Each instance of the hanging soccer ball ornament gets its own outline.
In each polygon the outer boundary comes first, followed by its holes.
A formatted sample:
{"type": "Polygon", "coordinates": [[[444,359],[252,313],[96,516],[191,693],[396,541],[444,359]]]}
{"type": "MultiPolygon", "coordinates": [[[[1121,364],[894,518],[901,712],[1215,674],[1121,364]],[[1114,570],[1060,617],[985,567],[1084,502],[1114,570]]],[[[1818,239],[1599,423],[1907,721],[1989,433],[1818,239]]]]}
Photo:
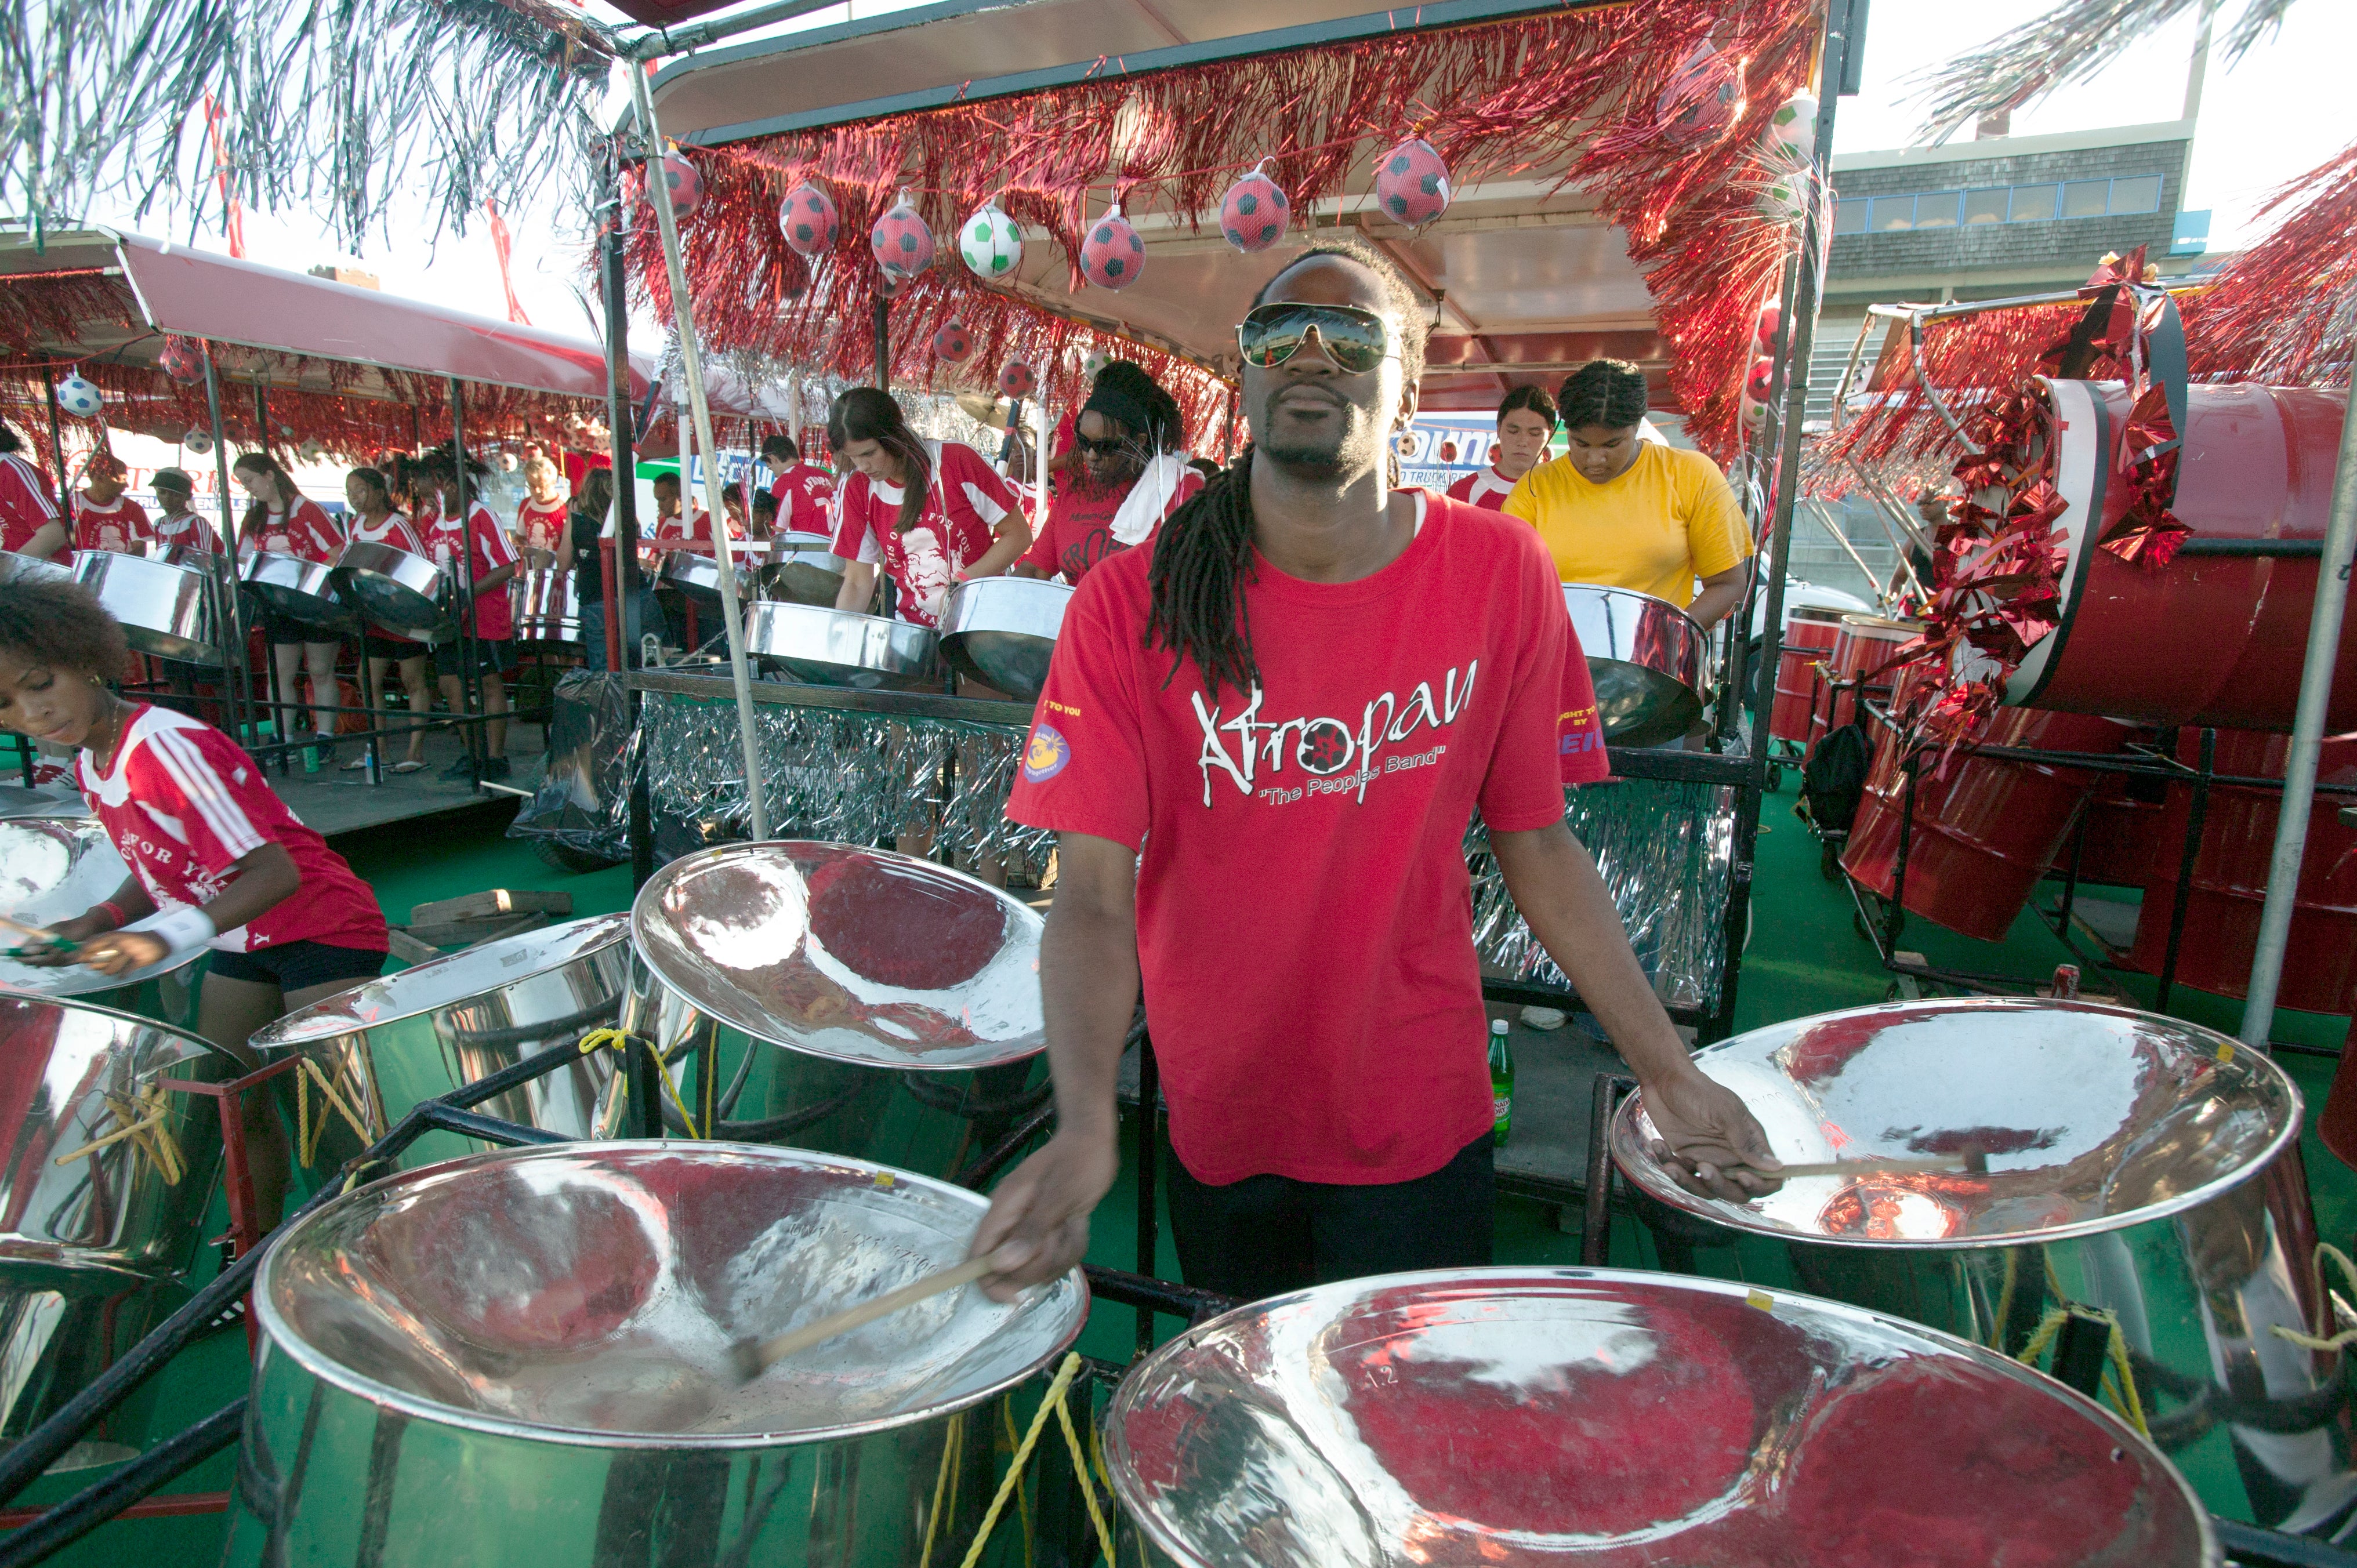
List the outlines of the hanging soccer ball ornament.
{"type": "Polygon", "coordinates": [[[1754,359],[1748,371],[1743,394],[1747,401],[1764,403],[1769,398],[1772,385],[1775,361],[1769,356],[1762,354],[1754,359]]]}
{"type": "Polygon", "coordinates": [[[931,231],[915,208],[909,194],[904,188],[891,209],[877,220],[870,232],[871,251],[879,267],[890,280],[905,281],[913,278],[931,265],[936,248],[931,231]]]}
{"type": "Polygon", "coordinates": [[[683,220],[693,216],[700,207],[705,192],[702,176],[693,164],[675,153],[665,155],[662,161],[662,180],[668,194],[672,213],[675,220],[683,220]]]}
{"type": "Polygon", "coordinates": [[[978,276],[993,282],[1011,276],[1023,257],[1024,239],[1020,226],[990,199],[968,219],[960,233],[960,252],[967,266],[978,276]]]}
{"type": "Polygon", "coordinates": [[[932,345],[935,355],[941,360],[951,363],[963,363],[972,355],[973,345],[969,333],[962,322],[952,319],[943,324],[933,336],[932,345]]]}
{"type": "Polygon", "coordinates": [[[780,228],[790,248],[806,258],[817,257],[833,247],[839,234],[839,217],[831,198],[816,185],[805,179],[781,202],[779,215],[780,228]]]}
{"type": "Polygon", "coordinates": [[[1757,352],[1764,354],[1772,352],[1781,320],[1781,304],[1778,298],[1771,296],[1763,301],[1756,318],[1754,346],[1757,352]]]}
{"type": "Polygon", "coordinates": [[[1412,228],[1420,228],[1439,217],[1448,205],[1453,194],[1448,166],[1429,142],[1415,138],[1400,143],[1384,155],[1378,165],[1373,187],[1382,210],[1392,219],[1412,228]]]}
{"type": "Polygon", "coordinates": [[[1036,376],[1027,362],[1018,360],[1006,362],[1002,368],[998,379],[998,387],[1001,394],[1012,399],[1019,399],[1029,396],[1036,385],[1036,376]]]}
{"type": "Polygon", "coordinates": [[[74,417],[86,419],[97,415],[102,408],[102,399],[99,387],[76,373],[69,376],[56,385],[56,401],[60,411],[74,417]]]}
{"type": "Polygon", "coordinates": [[[1815,177],[1812,167],[1786,168],[1760,185],[1756,207],[1760,215],[1771,223],[1796,229],[1804,221],[1815,177]]]}
{"type": "Polygon", "coordinates": [[[1092,226],[1082,247],[1081,261],[1082,273],[1090,283],[1113,291],[1130,286],[1142,273],[1145,255],[1143,242],[1121,212],[1117,203],[1092,226]]]}
{"type": "Polygon", "coordinates": [[[1740,81],[1727,59],[1706,40],[1697,44],[1679,64],[1656,102],[1655,124],[1663,138],[1680,146],[1697,146],[1717,139],[1732,126],[1743,108],[1740,81]]]}
{"type": "Polygon", "coordinates": [[[174,381],[185,384],[201,381],[203,374],[202,360],[199,351],[185,337],[168,336],[157,360],[158,367],[174,381]]]}
{"type": "Polygon", "coordinates": [[[214,447],[210,434],[203,428],[191,426],[181,436],[180,445],[188,451],[199,456],[210,454],[214,447]]]}
{"type": "Polygon", "coordinates": [[[1284,235],[1290,220],[1289,203],[1284,191],[1265,174],[1266,160],[1260,166],[1240,177],[1229,187],[1222,200],[1221,227],[1224,238],[1238,250],[1248,253],[1260,252],[1275,244],[1284,235]]]}
{"type": "Polygon", "coordinates": [[[1813,158],[1819,103],[1814,96],[1805,91],[1797,91],[1772,113],[1766,135],[1766,149],[1794,166],[1807,166],[1813,158]]]}

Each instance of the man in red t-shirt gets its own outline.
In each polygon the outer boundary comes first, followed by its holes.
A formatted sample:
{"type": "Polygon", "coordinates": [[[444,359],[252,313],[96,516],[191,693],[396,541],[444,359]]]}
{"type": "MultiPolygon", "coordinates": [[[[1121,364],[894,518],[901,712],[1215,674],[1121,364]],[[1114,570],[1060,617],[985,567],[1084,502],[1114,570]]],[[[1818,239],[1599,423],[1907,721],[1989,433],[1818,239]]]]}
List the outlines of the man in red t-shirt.
{"type": "Polygon", "coordinates": [[[53,557],[69,543],[68,532],[58,512],[54,493],[47,475],[22,456],[23,440],[13,428],[0,424],[0,550],[47,559],[53,557]]]}
{"type": "Polygon", "coordinates": [[[775,435],[764,439],[761,456],[776,476],[770,491],[777,503],[777,516],[772,533],[795,532],[831,535],[834,530],[833,507],[837,484],[831,471],[803,461],[797,443],[788,435],[775,435]]]}
{"type": "Polygon", "coordinates": [[[1636,960],[1595,864],[1565,826],[1563,784],[1607,777],[1591,692],[1548,557],[1511,518],[1383,485],[1385,446],[1413,413],[1424,307],[1386,260],[1350,241],[1314,247],[1277,273],[1239,329],[1243,401],[1259,446],[1137,548],[1099,563],[1069,608],[1007,811],[1016,821],[1058,832],[1060,874],[1039,971],[1059,1114],[1056,1134],[999,1187],[973,1248],[996,1264],[986,1286],[999,1298],[1074,1266],[1118,1165],[1114,1079],[1141,980],[1170,1116],[1173,1236],[1189,1282],[1254,1299],[1338,1277],[1489,1262],[1494,1193],[1486,1021],[1461,839],[1477,807],[1516,904],[1630,1062],[1682,1178],[1727,1197],[1767,1189],[1775,1161],[1741,1101],[1696,1070],[1636,960]]]}

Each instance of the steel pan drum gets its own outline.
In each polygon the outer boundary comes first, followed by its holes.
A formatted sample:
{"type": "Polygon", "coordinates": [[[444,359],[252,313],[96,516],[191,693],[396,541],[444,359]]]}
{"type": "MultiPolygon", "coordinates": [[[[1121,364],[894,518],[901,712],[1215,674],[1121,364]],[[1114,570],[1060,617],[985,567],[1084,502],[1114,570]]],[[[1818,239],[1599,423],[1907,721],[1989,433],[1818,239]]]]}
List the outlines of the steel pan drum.
{"type": "MultiPolygon", "coordinates": [[[[2048,1310],[2076,1305],[2117,1316],[2155,1439],[2198,1475],[2233,1472],[2244,1428],[2277,1434],[2276,1450],[2318,1441],[2346,1402],[2335,1359],[2298,1349],[2266,1326],[2314,1327],[2304,1248],[2293,1244],[2310,1219],[2279,1202],[2298,1166],[2275,1165],[2300,1127],[2300,1095],[2276,1064],[2221,1036],[2177,1020],[2085,1003],[1980,998],[1902,1003],[1818,1015],[1759,1029],[1697,1052],[1695,1066],[1744,1098],[1783,1161],[1903,1159],[1981,1147],[1989,1174],[1804,1178],[1742,1206],[1696,1197],[1675,1187],[1648,1152],[1653,1130],[1634,1099],[1612,1124],[1611,1154],[1653,1209],[1692,1243],[1731,1244],[1740,1235],[1782,1239],[1799,1287],[1929,1325],[2007,1354],[2021,1353],[2048,1310]]],[[[2309,1477],[2319,1494],[2352,1480],[2325,1444],[2309,1477]]],[[[2204,1489],[2212,1509],[2248,1517],[2255,1504],[2232,1482],[2232,1497],[2204,1489]]]]}
{"type": "Polygon", "coordinates": [[[1824,684],[1816,667],[1828,657],[1837,639],[1843,611],[1807,606],[1795,609],[1785,624],[1770,720],[1770,737],[1804,746],[1811,739],[1811,718],[1818,704],[1824,684]]]}
{"type": "Polygon", "coordinates": [[[1381,1275],[1287,1294],[1232,1311],[1168,1343],[1124,1380],[1108,1412],[1106,1459],[1115,1492],[1166,1561],[1198,1568],[1426,1568],[1429,1564],[1800,1565],[1820,1568],[1985,1568],[2002,1563],[2196,1568],[2220,1561],[2205,1516],[2182,1478],[2127,1423],[2006,1358],[1904,1322],[1826,1301],[1712,1281],[1569,1268],[1493,1269],[1381,1275]]]}
{"type": "Polygon", "coordinates": [[[879,1158],[930,1175],[951,1176],[1045,1098],[1030,1082],[1045,1043],[1037,965],[1042,919],[1025,904],[974,878],[912,856],[845,845],[792,841],[720,846],[671,862],[642,887],[630,913],[635,953],[622,1025],[677,1058],[725,1028],[770,1047],[766,1135],[826,1152],[879,1158]]]}
{"type": "Polygon", "coordinates": [[[345,546],[333,568],[335,583],[346,601],[358,606],[375,628],[404,637],[430,640],[454,630],[450,582],[445,571],[433,560],[382,542],[354,541],[345,546]]]}
{"type": "Polygon", "coordinates": [[[337,591],[335,567],[281,552],[262,551],[245,554],[241,567],[246,590],[266,607],[293,620],[328,631],[351,629],[357,618],[337,591]]]}
{"type": "Polygon", "coordinates": [[[34,581],[62,582],[72,580],[73,573],[70,567],[49,560],[13,552],[0,551],[0,583],[22,578],[34,581]]]}
{"type": "Polygon", "coordinates": [[[468,1562],[561,1567],[651,1561],[809,1565],[907,1564],[961,1562],[993,1492],[995,1437],[1010,1389],[1056,1358],[1079,1334],[1089,1300],[1077,1271],[1003,1307],[971,1290],[943,1295],[780,1363],[741,1389],[728,1369],[732,1343],[780,1333],[960,1260],[986,1204],[979,1196],[884,1166],[743,1144],[628,1143],[502,1152],[397,1175],[333,1201],[289,1230],[264,1260],[253,1298],[263,1333],[226,1561],[307,1563],[350,1562],[361,1539],[382,1568],[468,1562]],[[369,1509],[353,1505],[365,1464],[369,1509]],[[322,1471],[350,1466],[340,1487],[322,1471]]]}
{"type": "MultiPolygon", "coordinates": [[[[612,1023],[628,978],[629,916],[610,913],[495,940],[361,984],[286,1015],[251,1036],[251,1044],[267,1062],[294,1051],[315,1058],[339,1085],[361,1100],[354,1108],[379,1135],[421,1101],[442,1096],[545,1049],[570,1050],[582,1033],[612,1023]]],[[[475,1108],[483,1113],[582,1139],[597,1134],[597,1102],[613,1072],[614,1053],[597,1052],[475,1108]]],[[[479,1150],[484,1144],[448,1133],[433,1133],[412,1144],[399,1162],[412,1167],[479,1150]]],[[[363,1146],[346,1122],[330,1121],[313,1165],[333,1170],[363,1146]]]]}
{"type": "Polygon", "coordinates": [[[207,571],[125,553],[87,549],[77,553],[73,576],[122,626],[127,641],[135,651],[192,661],[215,662],[221,658],[213,579],[207,571]]]}
{"type": "Polygon", "coordinates": [[[798,681],[817,684],[856,688],[939,692],[942,683],[935,632],[909,622],[808,605],[763,600],[747,607],[743,634],[748,655],[798,681]]]}
{"type": "MultiPolygon", "coordinates": [[[[701,609],[717,611],[721,602],[718,563],[715,556],[685,549],[668,551],[661,569],[658,586],[676,591],[701,609]]],[[[759,564],[759,546],[737,542],[732,561],[739,601],[750,597],[754,587],[753,575],[759,564]]]]}
{"type": "Polygon", "coordinates": [[[511,603],[516,637],[523,640],[578,641],[582,639],[579,580],[572,574],[557,567],[526,569],[511,579],[511,603]]]}
{"type": "Polygon", "coordinates": [[[953,666],[980,682],[1021,698],[1035,699],[1043,689],[1057,635],[1075,589],[1071,585],[1040,580],[1000,576],[969,580],[952,587],[942,604],[939,635],[942,652],[953,666]]]}
{"type": "Polygon", "coordinates": [[[824,534],[789,532],[772,540],[758,574],[763,597],[829,608],[834,605],[845,580],[846,562],[834,552],[833,541],[824,534]]]}
{"type": "MultiPolygon", "coordinates": [[[[94,817],[76,816],[23,816],[0,820],[0,913],[30,925],[46,926],[81,915],[113,894],[132,874],[102,825],[94,817]]],[[[0,955],[0,985],[11,991],[56,997],[79,997],[91,1004],[131,1009],[145,983],[176,974],[195,961],[193,954],[111,977],[79,964],[45,968],[0,955]]],[[[7,947],[17,946],[22,940],[11,934],[0,940],[7,947]]]]}
{"type": "Polygon", "coordinates": [[[1889,696],[1896,678],[1883,670],[1900,648],[1921,633],[1922,623],[1867,615],[1844,615],[1827,665],[1829,679],[1859,683],[1834,693],[1829,703],[1820,703],[1813,709],[1810,741],[1811,746],[1831,728],[1838,728],[1860,718],[1856,704],[1861,694],[1878,699],[1889,696]]]}
{"type": "Polygon", "coordinates": [[[1707,636],[1689,616],[1670,603],[1632,590],[1578,584],[1562,585],[1566,606],[1590,672],[1605,738],[1614,744],[1634,746],[1660,746],[1683,738],[1701,714],[1708,682],[1707,636]]]}

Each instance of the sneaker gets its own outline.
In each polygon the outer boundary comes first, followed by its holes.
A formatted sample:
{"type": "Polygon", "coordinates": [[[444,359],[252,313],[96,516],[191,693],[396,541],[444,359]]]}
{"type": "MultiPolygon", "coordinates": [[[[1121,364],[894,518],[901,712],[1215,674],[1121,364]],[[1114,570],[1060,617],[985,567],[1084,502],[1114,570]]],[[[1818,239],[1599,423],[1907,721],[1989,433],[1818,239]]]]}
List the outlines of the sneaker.
{"type": "Polygon", "coordinates": [[[457,782],[473,782],[478,779],[477,763],[471,755],[462,755],[458,759],[441,771],[437,777],[443,781],[457,782]]]}
{"type": "Polygon", "coordinates": [[[487,758],[482,765],[479,778],[487,779],[506,779],[511,776],[511,770],[510,760],[503,757],[487,758]]]}
{"type": "Polygon", "coordinates": [[[1522,1008],[1520,1020],[1525,1026],[1543,1031],[1550,1031],[1562,1028],[1567,1021],[1566,1015],[1563,1011],[1548,1007],[1532,1005],[1522,1008]]]}

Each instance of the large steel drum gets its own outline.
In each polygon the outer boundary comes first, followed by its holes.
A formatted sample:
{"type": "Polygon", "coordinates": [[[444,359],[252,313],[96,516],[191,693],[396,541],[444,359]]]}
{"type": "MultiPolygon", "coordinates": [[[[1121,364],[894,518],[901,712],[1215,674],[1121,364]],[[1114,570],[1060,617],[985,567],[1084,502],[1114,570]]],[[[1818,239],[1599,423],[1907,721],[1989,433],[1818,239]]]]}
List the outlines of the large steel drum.
{"type": "MultiPolygon", "coordinates": [[[[2188,897],[2174,982],[2233,998],[2246,995],[2267,886],[2281,800],[2279,789],[2213,783],[2209,795],[2188,897]]],[[[2357,1014],[2357,834],[2327,808],[2311,814],[2279,984],[2277,1006],[2329,1014],[2357,1014]]],[[[2128,966],[2157,974],[2164,965],[2191,808],[2191,784],[2171,780],[2150,836],[2148,867],[2128,966]]],[[[2290,737],[2266,732],[2219,731],[2213,769],[2222,776],[2281,779],[2290,737]]],[[[2357,741],[2336,739],[2323,744],[2316,779],[2322,784],[2357,785],[2357,741]]],[[[2199,757],[2198,734],[2179,732],[2178,759],[2191,766],[2199,757]]]]}
{"type": "Polygon", "coordinates": [[[960,671],[987,685],[1025,699],[1037,699],[1044,686],[1060,627],[1075,591],[1071,585],[1042,580],[998,576],[968,580],[952,587],[942,604],[939,632],[942,653],[960,671]]]}
{"type": "Polygon", "coordinates": [[[0,551],[0,584],[22,578],[30,581],[64,582],[72,581],[73,574],[71,567],[54,561],[15,552],[0,551]]]}
{"type": "Polygon", "coordinates": [[[790,531],[775,537],[761,558],[758,577],[762,597],[832,608],[841,591],[847,564],[834,553],[831,537],[822,534],[790,531]]]}
{"type": "Polygon", "coordinates": [[[403,637],[433,641],[456,631],[449,576],[436,561],[384,542],[356,540],[345,544],[333,569],[333,581],[347,603],[357,605],[374,628],[403,637]]]}
{"type": "MultiPolygon", "coordinates": [[[[42,928],[81,915],[113,895],[132,874],[97,818],[78,815],[25,816],[0,819],[0,915],[42,928]]],[[[111,977],[81,965],[37,966],[0,955],[0,988],[53,997],[78,997],[91,1004],[135,1010],[146,983],[176,976],[199,956],[195,953],[111,977]]],[[[185,1004],[159,1009],[176,1022],[188,1021],[185,1004]]],[[[23,940],[11,933],[0,939],[0,946],[14,948],[23,940]]]]}
{"type": "Polygon", "coordinates": [[[522,570],[510,581],[511,605],[516,638],[521,640],[564,641],[579,642],[582,638],[579,579],[574,573],[552,566],[522,570]]]}
{"type": "Polygon", "coordinates": [[[245,590],[264,606],[291,620],[326,631],[350,630],[358,623],[352,610],[337,591],[336,567],[282,552],[256,551],[244,555],[241,568],[245,590]]]}
{"type": "MultiPolygon", "coordinates": [[[[2039,385],[2053,413],[2051,478],[2067,508],[2053,522],[2054,536],[2065,548],[2059,620],[2051,632],[2034,644],[2004,689],[2007,703],[2136,718],[2151,724],[2288,729],[2297,699],[2318,570],[2317,559],[2180,555],[2163,567],[2123,561],[2093,542],[2124,514],[2131,498],[2111,467],[2130,402],[2123,383],[2040,380],[2039,385]]],[[[2201,541],[2322,541],[2346,404],[2344,392],[2244,384],[2190,386],[2174,510],[2201,541]]],[[[2357,637],[2344,628],[2327,719],[2330,733],[2357,729],[2357,637]]]]}
{"type": "MultiPolygon", "coordinates": [[[[191,1262],[221,1165],[220,1120],[211,1098],[160,1089],[164,1078],[216,1082],[234,1074],[232,1065],[200,1040],[111,1009],[19,995],[0,995],[0,1439],[17,1439],[83,1387],[181,1300],[177,1282],[191,1262]],[[110,1135],[152,1119],[157,1125],[131,1138],[110,1135]]],[[[60,1467],[130,1455],[86,1444],[60,1467]]]]}
{"type": "MultiPolygon", "coordinates": [[[[413,1108],[547,1050],[571,1051],[582,1034],[613,1022],[628,978],[629,917],[619,913],[594,917],[488,942],[351,988],[281,1017],[249,1038],[265,1062],[293,1052],[314,1058],[339,1088],[360,1097],[353,1109],[378,1136],[413,1108]]],[[[486,1114],[582,1139],[598,1135],[597,1102],[616,1068],[614,1052],[588,1054],[475,1109],[486,1114]]],[[[411,1144],[399,1162],[412,1167],[479,1150],[486,1145],[453,1133],[433,1133],[411,1144]]],[[[327,1122],[313,1165],[332,1171],[365,1145],[339,1118],[327,1122]]]]}
{"type": "MultiPolygon", "coordinates": [[[[1952,758],[1943,777],[1936,752],[1922,758],[1908,838],[1904,908],[1970,937],[2001,942],[2068,840],[2099,778],[2083,769],[1973,756],[1952,758]]],[[[1840,861],[1846,872],[1887,899],[1893,895],[1908,787],[1897,736],[1878,736],[1877,756],[1840,861]]],[[[1981,739],[1985,745],[2090,753],[2118,753],[2136,732],[2129,725],[2091,715],[2001,709],[1981,739]]]]}
{"type": "Polygon", "coordinates": [[[815,606],[762,600],[746,607],[743,633],[748,657],[795,680],[823,685],[938,693],[942,680],[935,631],[906,621],[815,606]]]}
{"type": "Polygon", "coordinates": [[[1857,704],[1861,694],[1870,699],[1889,698],[1897,680],[1884,670],[1900,649],[1923,630],[1921,622],[1868,615],[1845,615],[1841,620],[1831,652],[1825,660],[1829,681],[1853,682],[1847,689],[1835,691],[1828,701],[1813,706],[1809,744],[1811,747],[1829,731],[1860,719],[1857,704]]]}
{"type": "Polygon", "coordinates": [[[1610,1132],[1613,1158],[1686,1244],[1732,1244],[1744,1236],[1782,1240],[1799,1288],[1909,1318],[2013,1356],[2022,1353],[2053,1309],[2108,1312],[2117,1319],[2154,1439],[2203,1482],[2212,1510],[2302,1528],[2265,1498],[2275,1485],[2319,1503],[2357,1484],[2332,1444],[2347,1402],[2336,1356],[2306,1352],[2272,1331],[2316,1329],[2304,1237],[2313,1232],[2296,1165],[2277,1166],[2300,1128],[2301,1097],[2276,1064],[2219,1035],[2173,1019],[2085,1003],[1978,998],[1902,1003],[1818,1015],[1759,1029],[1697,1052],[1695,1065],[1745,1100],[1782,1161],[1900,1160],[1982,1149],[1988,1173],[1801,1178],[1744,1205],[1695,1197],[1672,1182],[1650,1153],[1653,1132],[1639,1097],[1622,1109],[1610,1132]],[[2279,1475],[2244,1496],[2236,1464],[2279,1475]]]}
{"type": "Polygon", "coordinates": [[[656,873],[640,892],[630,915],[635,952],[622,1024],[678,1061],[722,1028],[760,1045],[769,1080],[762,1116],[734,1115],[766,1138],[952,1177],[1045,1100],[1044,1027],[1037,968],[1042,918],[1025,904],[975,879],[918,858],[850,845],[791,841],[726,845],[680,858],[656,873]]]}
{"type": "MultiPolygon", "coordinates": [[[[715,555],[683,548],[669,551],[662,564],[657,586],[676,592],[702,610],[717,613],[721,604],[719,564],[715,555]]],[[[756,574],[761,563],[762,546],[734,541],[731,565],[736,577],[737,595],[740,601],[751,597],[756,585],[756,574]]]]}
{"type": "Polygon", "coordinates": [[[1844,611],[1806,605],[1793,611],[1785,624],[1769,726],[1771,738],[1803,746],[1811,741],[1811,723],[1824,683],[1817,667],[1830,656],[1837,639],[1844,611]]]}
{"type": "Polygon", "coordinates": [[[215,662],[221,658],[217,597],[212,575],[201,566],[175,564],[140,555],[86,549],[77,553],[73,576],[121,625],[130,646],[136,651],[190,661],[215,662]]]}
{"type": "Polygon", "coordinates": [[[1701,716],[1708,683],[1708,642],[1706,634],[1684,611],[1668,602],[1633,590],[1581,584],[1564,584],[1566,605],[1588,668],[1606,740],[1631,746],[1659,746],[1680,740],[1701,716]]]}
{"type": "Polygon", "coordinates": [[[2221,1561],[2207,1519],[2181,1477],[2124,1421],[2002,1356],[1894,1318],[1810,1297],[1713,1281],[1567,1267],[1405,1273],[1344,1282],[1255,1303],[1195,1327],[1163,1347],[1124,1380],[1108,1412],[1106,1458],[1114,1490],[1165,1562],[1198,1568],[1424,1568],[1432,1564],[1609,1564],[1615,1568],[1990,1568],[1994,1564],[2198,1568],[2221,1561]]]}
{"type": "Polygon", "coordinates": [[[979,1196],[903,1172],[791,1150],[737,1144],[627,1143],[497,1153],[389,1177],[324,1206],[277,1240],[263,1265],[253,1298],[264,1339],[254,1374],[225,1562],[303,1563],[593,1565],[698,1563],[827,1568],[960,1563],[989,1502],[1008,1391],[1070,1346],[1085,1320],[1088,1295],[1077,1272],[1002,1306],[970,1290],[940,1296],[783,1361],[741,1388],[728,1370],[735,1341],[783,1332],[960,1260],[986,1204],[979,1196]]]}

